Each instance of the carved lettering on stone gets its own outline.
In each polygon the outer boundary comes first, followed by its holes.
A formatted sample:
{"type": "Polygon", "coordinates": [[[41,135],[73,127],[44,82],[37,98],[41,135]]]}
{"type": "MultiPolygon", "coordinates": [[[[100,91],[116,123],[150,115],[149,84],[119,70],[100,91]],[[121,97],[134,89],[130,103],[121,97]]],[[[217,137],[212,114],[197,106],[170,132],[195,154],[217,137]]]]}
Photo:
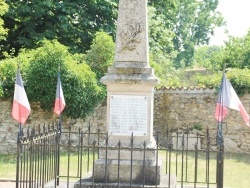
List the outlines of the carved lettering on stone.
{"type": "Polygon", "coordinates": [[[147,96],[142,96],[122,95],[111,95],[110,100],[110,117],[109,130],[110,134],[115,135],[126,135],[130,136],[132,132],[136,136],[146,136],[147,134],[147,122],[148,112],[147,110],[148,100],[147,96]]]}

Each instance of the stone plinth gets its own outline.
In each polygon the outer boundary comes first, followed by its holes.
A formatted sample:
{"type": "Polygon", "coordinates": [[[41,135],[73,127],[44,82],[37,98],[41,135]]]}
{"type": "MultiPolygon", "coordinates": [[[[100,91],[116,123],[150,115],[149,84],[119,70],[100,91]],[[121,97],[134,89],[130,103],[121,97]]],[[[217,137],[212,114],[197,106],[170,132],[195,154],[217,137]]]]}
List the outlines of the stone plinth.
{"type": "MultiPolygon", "coordinates": [[[[104,159],[105,159],[107,155],[108,160],[109,159],[117,159],[119,158],[129,160],[131,159],[131,150],[129,149],[122,149],[118,151],[118,149],[111,149],[109,148],[107,152],[107,154],[105,149],[99,149],[99,158],[104,159]]],[[[135,160],[143,160],[145,157],[145,160],[152,161],[156,161],[156,150],[154,149],[145,149],[145,153],[143,149],[133,149],[132,154],[132,159],[135,160]]]]}
{"type": "Polygon", "coordinates": [[[104,159],[100,159],[95,162],[95,167],[94,182],[104,182],[106,181],[105,177],[107,178],[107,182],[110,183],[117,183],[118,181],[121,183],[130,183],[130,179],[133,184],[143,184],[144,180],[146,185],[153,185],[158,184],[160,183],[161,161],[158,161],[158,165],[156,167],[156,161],[149,160],[145,160],[145,165],[142,160],[132,160],[132,164],[130,160],[122,160],[108,159],[107,161],[104,159]],[[106,162],[107,164],[107,168],[105,168],[106,166],[106,162]]]}

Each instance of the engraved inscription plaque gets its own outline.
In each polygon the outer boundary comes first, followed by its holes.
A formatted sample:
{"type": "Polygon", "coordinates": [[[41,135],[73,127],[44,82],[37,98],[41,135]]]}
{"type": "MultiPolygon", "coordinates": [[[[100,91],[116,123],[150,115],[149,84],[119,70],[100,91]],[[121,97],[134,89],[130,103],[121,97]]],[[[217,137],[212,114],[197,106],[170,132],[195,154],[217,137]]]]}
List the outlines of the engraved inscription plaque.
{"type": "Polygon", "coordinates": [[[110,113],[109,132],[110,134],[120,136],[118,135],[125,136],[130,136],[132,131],[134,136],[146,136],[147,134],[147,117],[148,97],[146,96],[121,95],[120,95],[111,95],[110,98],[110,113]]]}

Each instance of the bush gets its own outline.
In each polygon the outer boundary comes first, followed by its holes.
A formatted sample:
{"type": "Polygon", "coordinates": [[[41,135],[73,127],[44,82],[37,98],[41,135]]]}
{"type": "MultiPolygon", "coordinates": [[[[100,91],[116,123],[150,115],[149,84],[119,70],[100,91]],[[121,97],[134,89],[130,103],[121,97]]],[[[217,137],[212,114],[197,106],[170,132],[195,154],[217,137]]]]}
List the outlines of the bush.
{"type": "Polygon", "coordinates": [[[14,91],[15,76],[17,68],[17,62],[15,58],[11,58],[0,62],[0,97],[13,97],[14,91]]]}
{"type": "Polygon", "coordinates": [[[63,113],[68,117],[73,119],[84,118],[93,111],[96,106],[103,100],[106,94],[105,89],[98,85],[95,74],[86,63],[83,62],[84,54],[77,54],[73,55],[69,53],[67,48],[56,41],[48,41],[46,40],[41,43],[41,47],[34,50],[24,51],[16,58],[10,58],[0,61],[0,96],[7,97],[13,97],[14,93],[14,86],[18,60],[20,63],[20,68],[26,91],[29,101],[39,102],[42,109],[52,111],[55,99],[58,70],[60,64],[60,72],[63,91],[66,103],[66,107],[63,113]]]}
{"type": "MultiPolygon", "coordinates": [[[[236,68],[232,69],[228,69],[226,73],[227,75],[227,77],[230,82],[238,95],[240,95],[250,92],[250,70],[248,69],[239,69],[236,68]]],[[[198,86],[214,87],[218,89],[219,89],[222,77],[222,72],[218,72],[220,73],[215,73],[212,75],[202,75],[198,74],[191,77],[193,78],[191,78],[196,84],[198,86]]]]}
{"type": "Polygon", "coordinates": [[[236,91],[239,95],[242,95],[246,93],[250,92],[250,69],[240,69],[234,68],[234,69],[229,70],[227,75],[230,80],[231,83],[236,91]]]}
{"type": "Polygon", "coordinates": [[[80,118],[84,118],[102,101],[105,96],[105,92],[97,83],[95,73],[92,72],[89,66],[84,63],[79,62],[79,55],[73,55],[69,53],[67,48],[54,40],[55,41],[44,41],[41,47],[33,51],[33,55],[30,62],[27,72],[27,94],[31,101],[40,102],[41,107],[46,110],[50,110],[54,107],[58,68],[60,64],[60,69],[61,81],[64,97],[66,102],[66,106],[64,113],[66,116],[74,119],[80,118]]]}

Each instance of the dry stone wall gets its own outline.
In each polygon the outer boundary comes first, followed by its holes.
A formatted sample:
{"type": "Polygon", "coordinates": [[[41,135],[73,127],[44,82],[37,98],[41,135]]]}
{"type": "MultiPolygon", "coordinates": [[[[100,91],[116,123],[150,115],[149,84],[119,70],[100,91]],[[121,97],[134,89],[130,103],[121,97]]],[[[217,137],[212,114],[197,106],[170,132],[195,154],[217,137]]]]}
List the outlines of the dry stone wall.
{"type": "MultiPolygon", "coordinates": [[[[183,130],[184,127],[188,126],[191,128],[199,127],[203,130],[198,132],[202,135],[207,127],[212,130],[212,138],[216,136],[217,123],[214,118],[215,107],[217,96],[214,89],[199,89],[193,88],[185,89],[184,88],[178,89],[172,89],[162,88],[155,91],[154,110],[154,132],[162,134],[161,138],[164,138],[160,141],[164,144],[167,131],[167,127],[171,130],[183,130]]],[[[229,114],[223,127],[224,142],[226,151],[237,152],[246,152],[250,153],[250,127],[246,126],[241,117],[240,112],[233,110],[229,110],[229,114]]],[[[0,100],[0,154],[9,153],[16,153],[16,148],[17,134],[19,129],[17,121],[14,121],[10,115],[12,103],[10,100],[0,100]]],[[[97,132],[98,128],[104,133],[106,129],[106,102],[98,106],[93,114],[88,117],[85,121],[79,120],[72,126],[73,130],[77,130],[80,126],[84,132],[88,131],[89,124],[92,132],[97,132]]],[[[54,117],[53,112],[46,112],[40,109],[38,104],[33,103],[31,106],[32,112],[24,128],[25,131],[28,126],[36,126],[50,123],[59,119],[55,115],[54,117]]],[[[248,94],[240,98],[247,111],[249,112],[250,99],[250,95],[248,94]]],[[[69,120],[63,118],[63,129],[67,128],[69,120]]]]}
{"type": "MultiPolygon", "coordinates": [[[[214,117],[216,103],[218,95],[214,89],[193,88],[185,89],[170,89],[162,88],[164,89],[157,90],[155,94],[154,125],[154,131],[157,131],[166,136],[167,132],[166,133],[167,127],[171,130],[182,130],[189,125],[189,128],[202,128],[202,131],[198,131],[200,135],[204,135],[207,127],[211,133],[212,142],[214,142],[210,144],[216,145],[216,137],[217,123],[214,117]]],[[[224,145],[226,151],[235,152],[250,152],[250,128],[244,122],[239,112],[234,110],[229,110],[229,113],[227,117],[223,126],[224,145]]],[[[247,94],[240,98],[248,113],[250,110],[250,95],[247,94]]],[[[197,131],[193,132],[196,133],[197,131]]]]}

